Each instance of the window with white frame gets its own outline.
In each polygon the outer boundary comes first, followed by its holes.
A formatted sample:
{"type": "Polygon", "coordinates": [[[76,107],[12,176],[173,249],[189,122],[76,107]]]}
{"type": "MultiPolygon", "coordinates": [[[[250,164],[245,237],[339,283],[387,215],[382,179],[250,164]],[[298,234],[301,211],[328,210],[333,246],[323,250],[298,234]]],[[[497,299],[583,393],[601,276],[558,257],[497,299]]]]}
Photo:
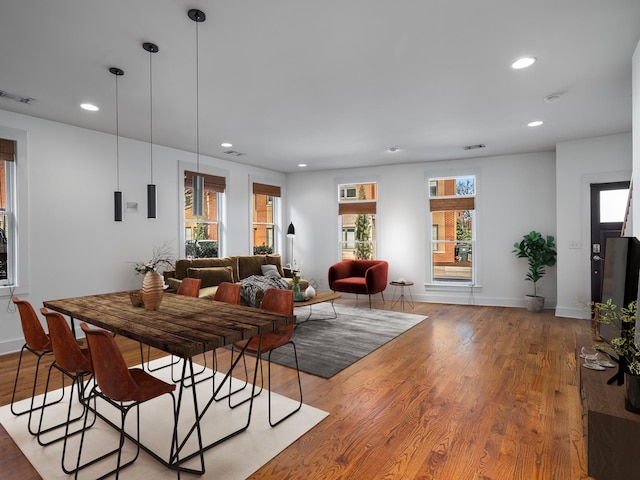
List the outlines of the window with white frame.
{"type": "Polygon", "coordinates": [[[8,139],[0,139],[0,285],[14,285],[16,282],[16,272],[18,271],[16,263],[17,256],[15,255],[17,242],[17,231],[15,227],[16,222],[12,220],[15,218],[16,158],[16,141],[8,139]]]}
{"type": "Polygon", "coordinates": [[[225,193],[226,179],[220,176],[184,171],[184,180],[185,255],[189,258],[201,258],[218,257],[221,248],[220,241],[221,196],[225,193]],[[204,177],[204,193],[203,216],[197,217],[193,215],[193,178],[196,174],[204,177]]]}
{"type": "Polygon", "coordinates": [[[341,260],[354,259],[376,259],[376,217],[377,183],[340,184],[338,189],[339,197],[338,201],[341,232],[341,260]]]}
{"type": "Polygon", "coordinates": [[[475,251],[475,212],[476,178],[472,175],[440,178],[429,178],[429,203],[428,207],[431,226],[430,250],[431,260],[430,279],[432,283],[469,285],[474,284],[475,274],[475,265],[473,260],[475,251]]]}
{"type": "Polygon", "coordinates": [[[281,193],[280,187],[261,183],[253,183],[253,207],[252,224],[253,238],[252,242],[254,255],[261,254],[273,254],[276,250],[276,245],[277,215],[281,193]]]}

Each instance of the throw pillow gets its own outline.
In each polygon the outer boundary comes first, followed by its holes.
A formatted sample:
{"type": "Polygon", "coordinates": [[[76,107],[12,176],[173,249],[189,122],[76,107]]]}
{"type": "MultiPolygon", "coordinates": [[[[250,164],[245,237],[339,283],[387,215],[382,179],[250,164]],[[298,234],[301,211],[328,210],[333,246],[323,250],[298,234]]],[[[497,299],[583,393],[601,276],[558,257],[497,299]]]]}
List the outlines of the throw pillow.
{"type": "Polygon", "coordinates": [[[193,268],[187,269],[188,277],[201,279],[201,288],[216,286],[223,282],[233,282],[232,267],[227,266],[225,267],[215,267],[193,268]]]}
{"type": "Polygon", "coordinates": [[[262,265],[261,267],[262,273],[264,276],[268,276],[277,278],[281,278],[281,276],[276,265],[262,265]]]}

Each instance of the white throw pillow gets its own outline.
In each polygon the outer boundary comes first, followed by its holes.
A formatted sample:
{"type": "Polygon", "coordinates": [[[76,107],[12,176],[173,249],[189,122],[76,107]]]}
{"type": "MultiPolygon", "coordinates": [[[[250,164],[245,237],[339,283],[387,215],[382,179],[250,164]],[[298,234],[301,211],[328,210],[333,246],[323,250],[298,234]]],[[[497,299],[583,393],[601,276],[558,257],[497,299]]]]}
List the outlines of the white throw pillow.
{"type": "Polygon", "coordinates": [[[268,276],[272,277],[281,278],[281,276],[276,265],[262,265],[261,267],[262,273],[264,276],[268,276]]]}

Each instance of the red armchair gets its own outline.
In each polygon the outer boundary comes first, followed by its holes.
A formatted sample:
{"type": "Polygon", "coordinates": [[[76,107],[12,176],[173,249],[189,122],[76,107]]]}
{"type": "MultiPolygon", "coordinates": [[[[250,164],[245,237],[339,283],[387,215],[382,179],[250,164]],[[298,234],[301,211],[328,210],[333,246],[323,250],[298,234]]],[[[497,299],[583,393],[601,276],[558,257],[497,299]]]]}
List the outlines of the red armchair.
{"type": "Polygon", "coordinates": [[[347,260],[335,264],[330,267],[328,273],[328,283],[330,288],[335,292],[340,292],[356,294],[365,294],[369,296],[369,306],[371,309],[371,295],[380,293],[384,302],[383,292],[387,286],[388,268],[388,262],[381,260],[347,260]]]}

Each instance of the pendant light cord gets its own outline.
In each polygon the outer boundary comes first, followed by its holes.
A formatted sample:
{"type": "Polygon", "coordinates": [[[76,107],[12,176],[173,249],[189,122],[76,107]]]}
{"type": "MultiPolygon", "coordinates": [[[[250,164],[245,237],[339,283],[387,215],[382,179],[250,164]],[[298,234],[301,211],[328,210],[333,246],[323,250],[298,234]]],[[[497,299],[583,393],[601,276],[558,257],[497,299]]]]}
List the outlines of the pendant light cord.
{"type": "Polygon", "coordinates": [[[115,85],[116,110],[116,166],[117,184],[116,191],[120,191],[119,178],[119,112],[118,79],[119,75],[115,75],[116,80],[115,85]]]}
{"type": "Polygon", "coordinates": [[[199,174],[199,137],[200,139],[199,130],[199,46],[198,23],[196,20],[196,37],[195,41],[196,45],[196,124],[197,122],[196,134],[197,173],[199,174]]]}
{"type": "Polygon", "coordinates": [[[153,121],[153,86],[152,77],[152,59],[153,51],[151,48],[149,51],[149,67],[150,89],[150,183],[153,184],[153,121]]]}

